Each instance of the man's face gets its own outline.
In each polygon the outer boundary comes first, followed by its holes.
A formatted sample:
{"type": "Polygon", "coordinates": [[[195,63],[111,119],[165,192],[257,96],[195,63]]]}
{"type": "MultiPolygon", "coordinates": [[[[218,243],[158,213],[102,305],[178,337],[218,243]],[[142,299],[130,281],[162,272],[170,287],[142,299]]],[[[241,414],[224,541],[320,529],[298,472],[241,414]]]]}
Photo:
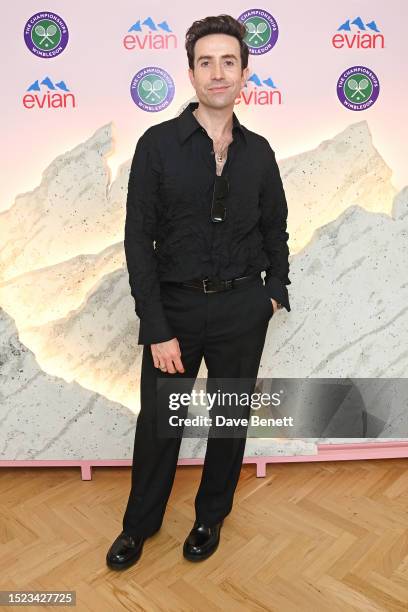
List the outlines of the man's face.
{"type": "Polygon", "coordinates": [[[240,45],[236,37],[225,34],[210,34],[201,38],[196,42],[194,50],[194,71],[189,68],[189,78],[196,92],[198,100],[203,104],[212,108],[223,108],[233,106],[235,100],[239,95],[247,80],[249,73],[248,67],[241,71],[240,45]]]}

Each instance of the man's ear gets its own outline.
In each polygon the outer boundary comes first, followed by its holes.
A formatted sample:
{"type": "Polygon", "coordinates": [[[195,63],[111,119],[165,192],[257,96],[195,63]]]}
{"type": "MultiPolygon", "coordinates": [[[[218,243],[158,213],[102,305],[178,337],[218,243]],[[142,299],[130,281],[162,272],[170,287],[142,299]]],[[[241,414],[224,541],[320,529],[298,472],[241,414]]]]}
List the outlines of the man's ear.
{"type": "Polygon", "coordinates": [[[188,70],[188,74],[190,81],[194,88],[194,82],[195,82],[193,69],[189,68],[188,70]]]}
{"type": "Polygon", "coordinates": [[[247,80],[249,76],[249,68],[248,66],[244,69],[243,69],[241,78],[242,82],[242,86],[245,86],[247,80]]]}

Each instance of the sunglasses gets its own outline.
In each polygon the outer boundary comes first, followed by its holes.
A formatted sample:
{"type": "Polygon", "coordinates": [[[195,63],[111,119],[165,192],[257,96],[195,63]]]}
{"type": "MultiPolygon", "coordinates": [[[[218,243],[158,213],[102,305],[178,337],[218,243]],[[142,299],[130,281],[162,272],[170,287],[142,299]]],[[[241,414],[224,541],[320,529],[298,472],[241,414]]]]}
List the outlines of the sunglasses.
{"type": "Polygon", "coordinates": [[[225,201],[227,196],[229,192],[229,185],[228,178],[225,176],[216,175],[214,186],[213,196],[211,210],[211,220],[215,223],[224,221],[226,217],[226,212],[225,201]]]}

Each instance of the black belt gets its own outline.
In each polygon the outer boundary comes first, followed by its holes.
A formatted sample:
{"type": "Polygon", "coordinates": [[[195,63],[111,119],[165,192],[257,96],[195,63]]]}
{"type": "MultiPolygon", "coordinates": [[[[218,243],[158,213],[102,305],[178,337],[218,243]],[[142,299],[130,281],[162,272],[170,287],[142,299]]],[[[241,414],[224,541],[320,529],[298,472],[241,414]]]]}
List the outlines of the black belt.
{"type": "Polygon", "coordinates": [[[188,287],[208,293],[223,291],[231,289],[238,285],[244,284],[254,280],[257,278],[261,279],[259,271],[258,273],[226,280],[215,278],[211,279],[207,277],[204,279],[194,279],[187,281],[178,282],[172,281],[165,281],[177,286],[188,287]]]}

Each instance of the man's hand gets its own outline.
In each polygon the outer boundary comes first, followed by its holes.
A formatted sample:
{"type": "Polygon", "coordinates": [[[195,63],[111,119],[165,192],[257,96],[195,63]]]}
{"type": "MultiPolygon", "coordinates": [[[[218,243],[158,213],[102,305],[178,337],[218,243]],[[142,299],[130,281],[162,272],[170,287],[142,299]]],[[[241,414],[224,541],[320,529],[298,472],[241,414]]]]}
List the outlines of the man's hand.
{"type": "Polygon", "coordinates": [[[270,298],[272,302],[273,308],[273,313],[275,313],[278,309],[282,308],[282,305],[277,302],[274,298],[270,298]]]}
{"type": "Polygon", "coordinates": [[[181,352],[177,338],[173,338],[173,339],[155,344],[151,344],[151,350],[155,367],[159,367],[162,371],[174,374],[177,371],[184,374],[184,367],[181,360],[181,352]]]}

